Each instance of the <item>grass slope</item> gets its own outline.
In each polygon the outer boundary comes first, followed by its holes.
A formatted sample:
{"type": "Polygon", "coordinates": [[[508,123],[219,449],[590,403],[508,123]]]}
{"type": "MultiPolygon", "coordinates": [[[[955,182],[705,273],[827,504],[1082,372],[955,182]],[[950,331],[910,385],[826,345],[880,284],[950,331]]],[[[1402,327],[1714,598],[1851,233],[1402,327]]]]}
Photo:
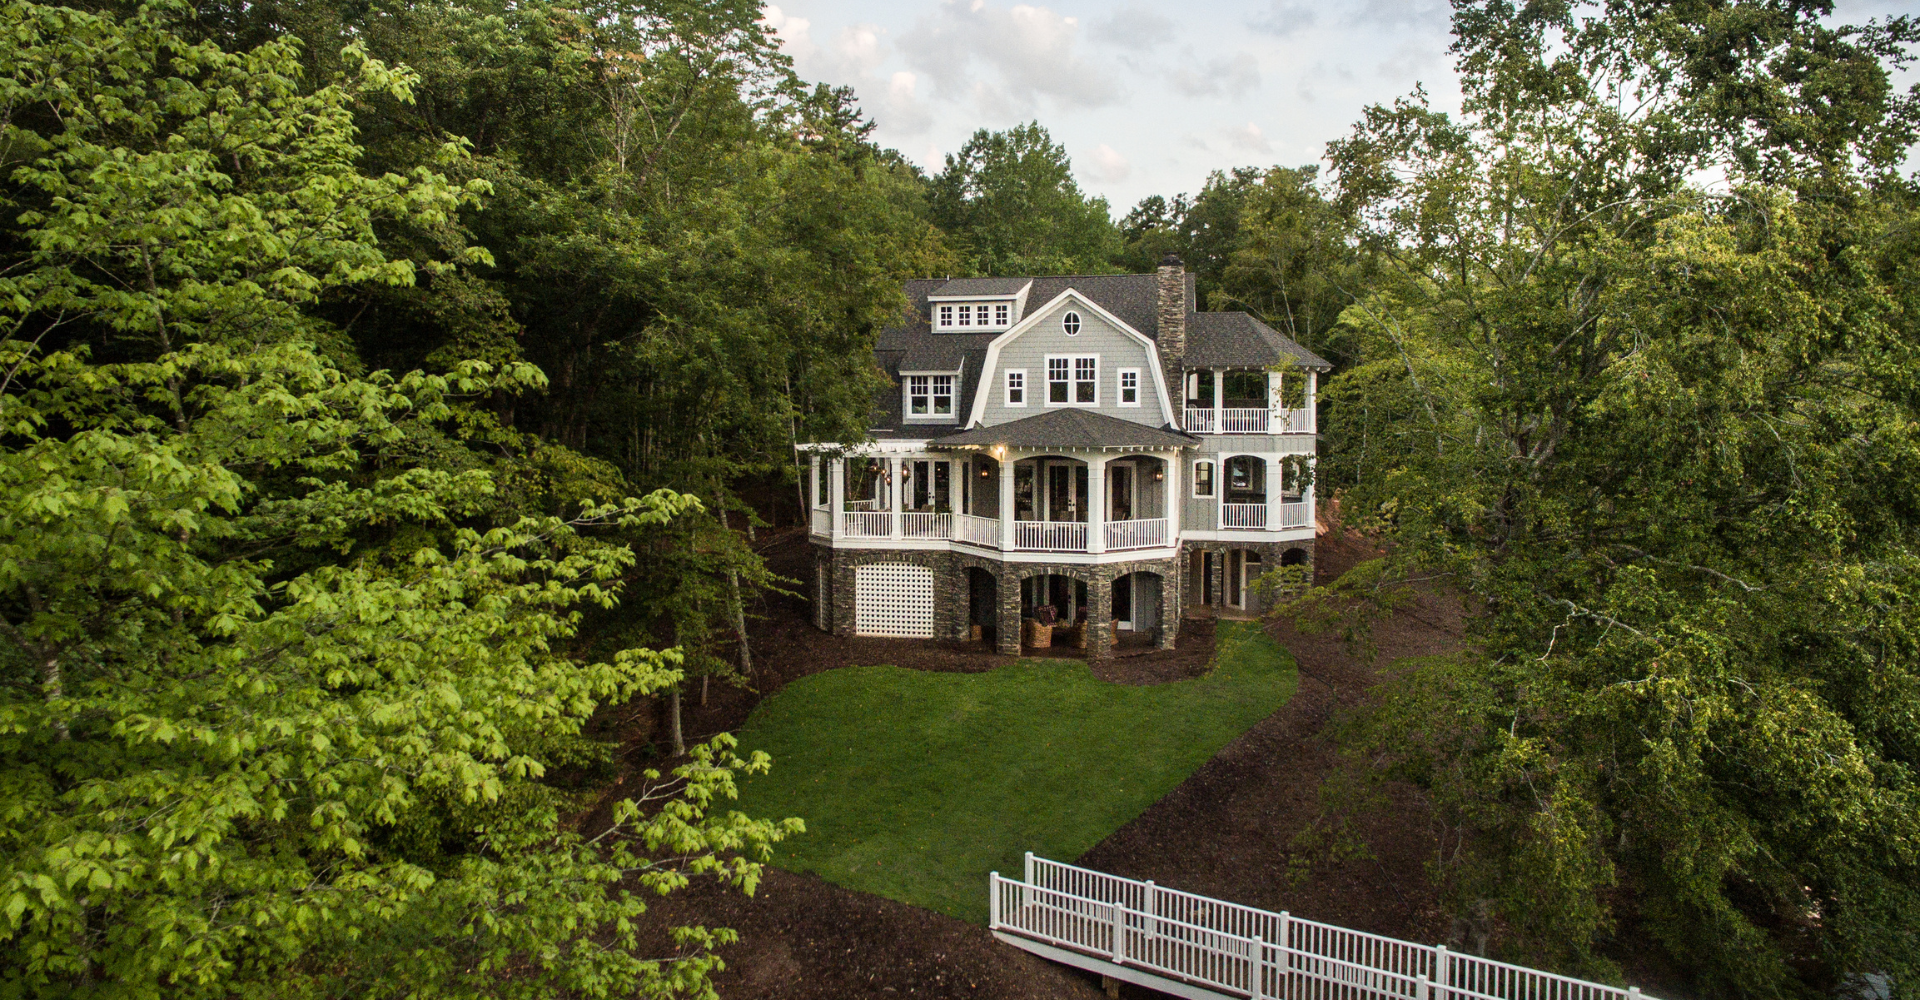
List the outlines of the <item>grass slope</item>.
{"type": "Polygon", "coordinates": [[[984,674],[932,673],[885,666],[848,667],[803,678],[761,704],[741,734],[743,748],[767,750],[776,761],[771,775],[749,781],[737,806],[752,816],[803,816],[809,832],[778,847],[774,863],[789,870],[811,872],[841,885],[984,923],[989,870],[1018,875],[1024,850],[1059,860],[1073,860],[1168,792],[1225,744],[1288,701],[1298,684],[1292,658],[1253,624],[1221,622],[1216,666],[1206,677],[1138,688],[1101,682],[1082,661],[1023,660],[984,674]]]}

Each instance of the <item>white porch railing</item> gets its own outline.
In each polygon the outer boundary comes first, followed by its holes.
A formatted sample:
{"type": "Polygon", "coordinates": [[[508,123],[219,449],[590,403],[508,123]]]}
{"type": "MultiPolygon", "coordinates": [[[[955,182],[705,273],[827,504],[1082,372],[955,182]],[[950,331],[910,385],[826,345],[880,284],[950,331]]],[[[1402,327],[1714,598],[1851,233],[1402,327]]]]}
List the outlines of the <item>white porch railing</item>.
{"type": "Polygon", "coordinates": [[[1109,522],[1105,524],[1105,545],[1108,551],[1165,546],[1168,542],[1168,520],[1164,518],[1109,522]]]}
{"type": "Polygon", "coordinates": [[[1296,528],[1314,526],[1313,505],[1302,500],[1298,502],[1282,501],[1280,528],[1296,528]]]}
{"type": "Polygon", "coordinates": [[[1311,408],[1276,410],[1271,433],[1315,433],[1315,410],[1311,408]]]}
{"type": "Polygon", "coordinates": [[[812,534],[824,536],[830,533],[832,522],[832,511],[828,508],[818,507],[812,509],[810,513],[810,530],[812,534]]]}
{"type": "Polygon", "coordinates": [[[1089,969],[1141,970],[1147,977],[1128,976],[1149,985],[1170,981],[1255,1000],[1304,997],[1399,1000],[1644,1000],[1638,989],[1614,987],[1313,921],[1258,909],[1041,859],[1027,854],[1022,881],[990,874],[990,929],[1005,942],[1089,969]]]}
{"type": "Polygon", "coordinates": [[[1000,521],[996,519],[963,514],[956,514],[954,518],[956,532],[953,537],[962,542],[998,549],[1000,543],[1000,521]]]}
{"type": "Polygon", "coordinates": [[[1264,503],[1223,503],[1221,511],[1221,529],[1265,529],[1267,525],[1267,516],[1268,506],[1264,503]]]}
{"type": "Polygon", "coordinates": [[[891,536],[891,513],[882,511],[848,511],[843,513],[843,537],[862,538],[883,538],[891,536]]]}
{"type": "Polygon", "coordinates": [[[1315,420],[1313,408],[1271,410],[1259,408],[1188,408],[1185,412],[1184,429],[1190,433],[1211,434],[1313,433],[1315,420]]]}
{"type": "Polygon", "coordinates": [[[869,512],[882,510],[877,499],[867,499],[865,500],[849,500],[844,502],[843,506],[845,511],[858,512],[869,512]]]}
{"type": "Polygon", "coordinates": [[[947,513],[917,512],[904,512],[902,516],[902,537],[912,539],[949,539],[952,535],[952,515],[947,513]]]}
{"type": "Polygon", "coordinates": [[[1015,550],[1061,552],[1085,552],[1087,548],[1087,523],[1079,522],[1015,521],[1014,546],[1015,550]]]}

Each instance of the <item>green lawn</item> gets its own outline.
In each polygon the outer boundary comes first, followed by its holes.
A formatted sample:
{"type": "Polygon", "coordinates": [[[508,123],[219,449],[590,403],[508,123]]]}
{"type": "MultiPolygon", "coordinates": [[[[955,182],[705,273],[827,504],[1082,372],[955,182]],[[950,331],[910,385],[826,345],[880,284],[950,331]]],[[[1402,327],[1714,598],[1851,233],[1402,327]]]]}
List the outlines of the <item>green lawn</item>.
{"type": "Polygon", "coordinates": [[[738,807],[754,816],[803,816],[809,831],[780,846],[774,863],[843,885],[973,920],[985,921],[988,870],[1018,876],[1022,852],[1071,861],[1164,795],[1226,743],[1289,700],[1298,682],[1292,658],[1253,624],[1219,623],[1217,664],[1206,677],[1158,686],[1132,687],[1100,682],[1080,660],[1022,660],[984,674],[929,673],[879,665],[838,669],[804,678],[762,703],[741,733],[742,747],[769,751],[775,762],[772,774],[748,781],[738,807]]]}

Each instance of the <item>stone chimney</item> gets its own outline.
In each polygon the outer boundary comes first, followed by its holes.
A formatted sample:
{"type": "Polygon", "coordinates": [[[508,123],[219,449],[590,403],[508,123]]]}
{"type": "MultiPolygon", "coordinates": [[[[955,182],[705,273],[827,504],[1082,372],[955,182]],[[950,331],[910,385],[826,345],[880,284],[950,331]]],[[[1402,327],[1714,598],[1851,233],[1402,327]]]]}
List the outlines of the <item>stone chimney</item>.
{"type": "Polygon", "coordinates": [[[1158,325],[1157,346],[1160,363],[1174,411],[1173,422],[1176,429],[1182,425],[1184,413],[1186,326],[1189,304],[1187,300],[1187,279],[1181,259],[1177,254],[1170,252],[1163,256],[1157,271],[1157,315],[1158,325]]]}

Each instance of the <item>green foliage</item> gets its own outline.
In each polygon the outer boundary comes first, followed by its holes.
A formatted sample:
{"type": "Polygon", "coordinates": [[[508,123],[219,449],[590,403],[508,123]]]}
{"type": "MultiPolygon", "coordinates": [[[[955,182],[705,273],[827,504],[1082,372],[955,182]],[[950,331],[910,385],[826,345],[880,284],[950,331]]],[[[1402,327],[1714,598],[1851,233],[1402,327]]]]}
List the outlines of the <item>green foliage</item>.
{"type": "Polygon", "coordinates": [[[189,37],[165,7],[115,17],[13,2],[1,7],[0,100],[8,217],[0,279],[0,701],[0,988],[14,996],[578,996],[703,994],[725,931],[680,930],[678,956],[657,960],[635,951],[640,892],[667,892],[704,873],[752,890],[766,847],[798,828],[717,809],[769,761],[717,740],[667,777],[652,773],[593,830],[573,826],[584,802],[544,779],[560,768],[579,774],[606,756],[579,733],[597,707],[678,681],[680,654],[628,646],[591,659],[573,654],[584,610],[613,608],[636,556],[607,536],[657,529],[699,507],[670,490],[609,504],[575,493],[562,513],[520,516],[501,510],[495,476],[457,442],[492,434],[470,400],[540,389],[545,379],[531,365],[460,362],[444,374],[358,375],[339,335],[312,311],[334,295],[486,262],[455,239],[440,258],[392,257],[375,236],[380,226],[442,227],[488,185],[447,180],[460,144],[434,144],[432,162],[372,176],[360,172],[350,109],[362,100],[404,100],[413,78],[347,47],[339,79],[310,89],[291,38],[235,53],[189,37]]]}
{"type": "Polygon", "coordinates": [[[1894,97],[1887,74],[1917,30],[1907,19],[1864,30],[1827,27],[1813,9],[1772,4],[1666,5],[1619,2],[1596,7],[1460,5],[1455,27],[1468,98],[1460,121],[1429,111],[1420,96],[1376,109],[1333,152],[1340,199],[1387,270],[1343,316],[1360,362],[1326,387],[1329,441],[1321,482],[1341,487],[1344,516],[1378,532],[1390,555],[1309,600],[1323,610],[1439,577],[1475,609],[1473,653],[1414,665],[1386,685],[1382,707],[1353,730],[1354,747],[1382,770],[1426,787],[1448,829],[1449,850],[1435,865],[1458,913],[1491,907],[1513,956],[1577,972],[1616,976],[1612,958],[1633,947],[1658,947],[1706,996],[1812,996],[1857,973],[1887,973],[1902,992],[1920,982],[1920,787],[1920,669],[1916,669],[1915,385],[1914,187],[1894,172],[1915,125],[1916,97],[1894,97]],[[1689,183],[1704,170],[1730,179],[1715,193],[1689,183]]]}
{"type": "Polygon", "coordinates": [[[932,673],[881,666],[835,669],[796,681],[762,703],[741,734],[742,743],[779,755],[782,771],[743,793],[748,810],[800,811],[809,817],[809,835],[779,849],[775,864],[821,875],[839,884],[978,921],[985,919],[987,872],[1017,873],[1023,851],[1072,861],[1163,796],[1229,742],[1287,701],[1298,686],[1297,672],[1286,652],[1255,624],[1221,622],[1215,666],[1206,677],[1159,685],[1133,686],[1099,682],[1082,663],[1025,660],[984,674],[932,673]]]}
{"type": "Polygon", "coordinates": [[[1083,196],[1072,176],[1070,158],[1036,120],[1002,132],[979,129],[929,182],[931,216],[959,245],[968,270],[981,275],[1108,274],[1121,245],[1105,198],[1083,196]]]}

